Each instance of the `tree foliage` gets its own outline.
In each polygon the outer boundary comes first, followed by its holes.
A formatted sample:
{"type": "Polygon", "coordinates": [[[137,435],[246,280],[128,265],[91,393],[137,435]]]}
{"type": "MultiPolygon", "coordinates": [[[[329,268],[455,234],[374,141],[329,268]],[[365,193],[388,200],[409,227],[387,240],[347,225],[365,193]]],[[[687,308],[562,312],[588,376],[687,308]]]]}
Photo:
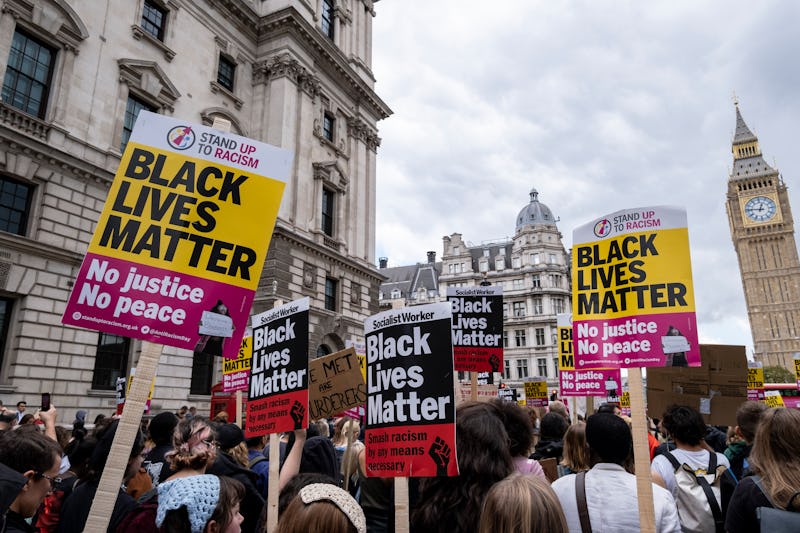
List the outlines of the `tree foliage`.
{"type": "Polygon", "coordinates": [[[791,383],[795,382],[795,374],[784,367],[778,366],[768,366],[764,368],[764,379],[765,383],[791,383]]]}

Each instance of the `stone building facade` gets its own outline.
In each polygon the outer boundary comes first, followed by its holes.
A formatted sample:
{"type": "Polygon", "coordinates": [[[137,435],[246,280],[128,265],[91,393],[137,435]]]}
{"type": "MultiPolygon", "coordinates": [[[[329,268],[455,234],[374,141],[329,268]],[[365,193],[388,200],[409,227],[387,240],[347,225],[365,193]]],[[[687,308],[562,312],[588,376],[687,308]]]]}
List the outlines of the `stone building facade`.
{"type": "MultiPolygon", "coordinates": [[[[89,416],[114,409],[113,381],[135,366],[141,345],[138,341],[61,325],[62,312],[138,111],[144,109],[208,125],[217,117],[230,121],[232,132],[293,150],[295,158],[252,312],[270,309],[275,302],[311,297],[310,356],[342,349],[346,340],[363,336],[363,319],[378,311],[376,295],[382,277],[372,263],[375,253],[377,123],[392,112],[375,92],[371,64],[373,0],[216,0],[133,0],[113,3],[90,0],[0,0],[0,78],[3,82],[0,104],[0,397],[7,405],[23,399],[36,406],[40,392],[49,391],[67,423],[76,409],[89,409],[89,416]]],[[[159,410],[194,404],[202,412],[209,408],[209,388],[219,379],[220,360],[197,360],[191,352],[165,347],[158,371],[152,407],[159,410]]]]}
{"type": "Polygon", "coordinates": [[[435,262],[435,252],[428,252],[428,263],[388,268],[385,259],[381,260],[381,272],[387,278],[380,288],[379,301],[382,309],[446,300],[447,287],[477,286],[483,282],[503,286],[504,310],[504,368],[501,376],[494,376],[522,393],[522,384],[527,377],[544,376],[552,388],[558,385],[558,352],[556,314],[571,311],[571,292],[570,257],[563,244],[563,236],[557,226],[557,221],[549,207],[539,201],[536,189],[530,191],[530,200],[517,215],[514,236],[510,239],[486,241],[476,245],[464,240],[460,232],[444,237],[441,261],[435,262]]]}

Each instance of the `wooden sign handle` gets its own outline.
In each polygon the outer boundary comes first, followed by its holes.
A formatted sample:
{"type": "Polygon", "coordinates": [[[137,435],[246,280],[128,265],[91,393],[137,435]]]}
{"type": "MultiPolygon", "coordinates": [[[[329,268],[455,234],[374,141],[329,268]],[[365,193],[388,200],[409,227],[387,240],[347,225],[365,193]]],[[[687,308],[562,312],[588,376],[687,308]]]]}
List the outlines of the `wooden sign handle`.
{"type": "Polygon", "coordinates": [[[646,417],[642,372],[641,368],[628,368],[628,378],[631,409],[635,469],[637,482],[638,503],[640,520],[640,531],[646,533],[656,533],[652,480],[650,462],[649,446],[647,436],[648,429],[646,417]]]}
{"type": "Polygon", "coordinates": [[[83,531],[106,531],[119,493],[137,431],[140,427],[142,417],[149,394],[151,384],[155,376],[164,345],[143,341],[142,350],[125,404],[99,484],[83,531]]]}

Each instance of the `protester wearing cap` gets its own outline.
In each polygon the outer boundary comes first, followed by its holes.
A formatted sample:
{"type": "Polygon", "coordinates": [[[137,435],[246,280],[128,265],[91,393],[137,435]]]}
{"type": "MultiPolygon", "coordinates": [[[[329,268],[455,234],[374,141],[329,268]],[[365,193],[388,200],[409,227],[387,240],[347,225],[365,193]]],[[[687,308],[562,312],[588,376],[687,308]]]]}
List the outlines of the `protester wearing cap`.
{"type": "MultiPolygon", "coordinates": [[[[586,438],[590,453],[591,469],[585,473],[567,475],[556,480],[552,485],[565,513],[570,531],[582,531],[576,488],[577,477],[582,476],[585,483],[585,500],[590,523],[595,531],[613,525],[614,531],[638,531],[640,527],[636,477],[626,471],[622,466],[631,452],[633,444],[631,432],[624,420],[617,416],[607,413],[598,413],[589,417],[586,424],[586,438]]],[[[671,494],[663,488],[652,483],[656,531],[660,533],[679,533],[681,529],[675,502],[671,494]]]]}
{"type": "Polygon", "coordinates": [[[175,472],[165,458],[166,454],[173,450],[173,434],[179,421],[177,416],[173,413],[169,412],[163,412],[156,415],[150,422],[148,428],[149,435],[155,446],[145,457],[143,465],[151,477],[154,488],[161,484],[175,472]]]}

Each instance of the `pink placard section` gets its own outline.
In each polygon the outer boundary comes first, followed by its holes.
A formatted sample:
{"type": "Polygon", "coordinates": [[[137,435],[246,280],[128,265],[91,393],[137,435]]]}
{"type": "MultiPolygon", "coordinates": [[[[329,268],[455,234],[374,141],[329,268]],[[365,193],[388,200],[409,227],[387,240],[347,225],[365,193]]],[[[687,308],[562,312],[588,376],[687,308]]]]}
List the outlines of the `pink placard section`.
{"type": "Polygon", "coordinates": [[[560,395],[563,397],[605,396],[608,391],[616,390],[616,395],[621,394],[621,372],[619,368],[615,369],[559,370],[560,386],[560,395]],[[612,384],[616,384],[616,389],[608,387],[612,384]]]}
{"type": "Polygon", "coordinates": [[[673,313],[661,315],[656,314],[617,318],[577,321],[573,322],[573,332],[576,370],[593,369],[662,366],[700,366],[700,354],[694,313],[673,313]]]}
{"type": "Polygon", "coordinates": [[[64,323],[122,336],[126,336],[228,358],[236,358],[244,331],[233,329],[230,337],[215,337],[198,333],[204,311],[212,311],[229,316],[234,324],[246,324],[254,294],[251,290],[158,268],[95,254],[88,254],[77,277],[79,285],[72,291],[63,320],[64,323]]]}

